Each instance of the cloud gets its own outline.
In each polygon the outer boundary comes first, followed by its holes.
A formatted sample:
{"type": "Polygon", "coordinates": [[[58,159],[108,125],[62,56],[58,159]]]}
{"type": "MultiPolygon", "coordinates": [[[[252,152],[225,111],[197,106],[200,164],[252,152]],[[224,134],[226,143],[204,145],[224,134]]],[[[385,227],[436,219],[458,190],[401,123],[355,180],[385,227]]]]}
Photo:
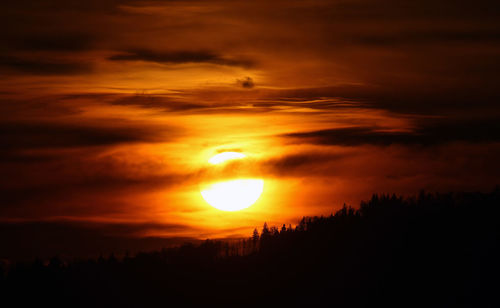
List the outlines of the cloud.
{"type": "Polygon", "coordinates": [[[249,89],[253,88],[255,85],[253,79],[250,77],[246,77],[243,79],[239,80],[238,78],[237,83],[242,86],[241,87],[249,89]]]}
{"type": "Polygon", "coordinates": [[[347,152],[334,152],[336,153],[321,151],[317,151],[315,152],[312,151],[308,152],[292,153],[277,157],[268,159],[259,163],[264,173],[280,177],[308,176],[329,175],[325,167],[333,164],[340,163],[348,157],[352,158],[356,154],[347,152]]]}
{"type": "Polygon", "coordinates": [[[410,142],[410,138],[414,138],[413,134],[406,133],[378,131],[373,127],[351,127],[347,128],[339,128],[314,131],[285,134],[284,137],[293,139],[299,142],[328,145],[336,145],[351,146],[367,144],[380,145],[389,145],[395,143],[406,143],[410,142]]]}
{"type": "Polygon", "coordinates": [[[127,206],[125,201],[121,205],[115,204],[120,196],[148,193],[157,190],[166,190],[176,185],[184,184],[188,177],[174,174],[141,176],[124,174],[117,170],[107,170],[105,175],[101,170],[77,172],[84,168],[104,168],[103,164],[76,161],[80,166],[72,168],[64,164],[59,164],[52,162],[42,161],[19,167],[21,162],[17,161],[18,165],[13,165],[12,168],[17,167],[17,174],[11,170],[3,170],[11,176],[10,183],[4,183],[0,189],[3,205],[0,209],[0,216],[10,216],[25,217],[51,215],[83,215],[94,212],[99,215],[109,214],[114,215],[126,212],[127,206]],[[51,175],[36,174],[30,173],[29,167],[36,170],[52,172],[51,175]],[[96,203],[106,207],[102,209],[96,208],[96,203]],[[61,170],[54,170],[54,167],[62,167],[67,169],[61,170]]]}
{"type": "Polygon", "coordinates": [[[500,141],[500,124],[496,119],[486,120],[482,119],[478,120],[462,119],[464,120],[448,119],[442,119],[440,120],[430,120],[420,121],[420,125],[415,131],[411,132],[388,131],[377,127],[353,127],[329,129],[285,134],[283,137],[298,143],[309,143],[313,144],[351,146],[367,145],[386,146],[394,144],[407,145],[418,145],[429,146],[458,141],[477,143],[480,142],[496,142],[500,141]]]}
{"type": "MultiPolygon", "coordinates": [[[[34,0],[19,0],[21,1],[9,2],[2,5],[6,8],[12,10],[16,9],[25,10],[34,10],[37,12],[53,11],[55,10],[67,12],[68,11],[102,11],[106,12],[114,10],[120,6],[130,3],[137,2],[137,0],[106,0],[98,1],[94,0],[82,2],[77,1],[51,0],[42,2],[34,0]]],[[[164,1],[162,0],[153,0],[156,1],[164,1]]]]}
{"type": "Polygon", "coordinates": [[[142,49],[132,49],[109,57],[108,59],[112,61],[142,61],[163,64],[173,64],[196,63],[206,63],[229,66],[251,67],[253,65],[252,61],[244,59],[235,59],[227,58],[210,51],[165,51],[161,52],[152,50],[142,49]]]}
{"type": "MultiPolygon", "coordinates": [[[[154,142],[165,141],[164,136],[159,138],[160,131],[155,127],[135,125],[131,122],[116,120],[109,120],[114,122],[108,124],[103,121],[97,124],[89,123],[84,123],[80,124],[72,123],[42,122],[5,122],[0,125],[0,140],[4,150],[11,149],[56,148],[81,147],[111,145],[122,143],[147,142],[154,142]]],[[[163,132],[173,132],[172,128],[168,127],[163,127],[163,132]]]]}
{"type": "Polygon", "coordinates": [[[118,97],[110,102],[112,105],[131,106],[135,106],[148,109],[157,109],[168,112],[173,111],[186,111],[206,108],[210,108],[210,105],[195,102],[187,101],[182,101],[173,98],[167,95],[135,94],[137,95],[122,95],[118,97]]]}
{"type": "Polygon", "coordinates": [[[9,40],[14,47],[24,51],[58,51],[73,52],[84,51],[92,49],[95,42],[95,38],[89,34],[75,33],[56,33],[54,34],[32,34],[21,37],[13,38],[9,40]]]}
{"type": "Polygon", "coordinates": [[[92,64],[79,61],[63,61],[43,59],[27,59],[18,57],[4,56],[0,56],[0,71],[5,71],[7,72],[12,71],[29,74],[40,75],[70,75],[88,73],[92,72],[92,64]]]}
{"type": "Polygon", "coordinates": [[[464,31],[460,30],[436,31],[425,31],[403,32],[380,34],[375,34],[364,36],[360,35],[352,38],[353,42],[365,45],[384,46],[393,46],[403,44],[417,45],[433,43],[442,44],[443,42],[450,43],[500,43],[500,32],[486,29],[482,31],[464,31]]]}
{"type": "Polygon", "coordinates": [[[129,145],[124,147],[75,148],[55,149],[32,149],[0,151],[0,167],[3,176],[0,182],[0,195],[3,203],[0,209],[0,217],[20,217],[24,218],[60,216],[75,216],[84,215],[107,217],[117,215],[128,215],[132,212],[141,212],[144,216],[155,210],[155,204],[144,196],[158,192],[174,191],[174,188],[183,189],[193,183],[190,172],[174,169],[170,162],[165,160],[165,153],[161,152],[145,153],[142,145],[134,147],[129,145]]]}

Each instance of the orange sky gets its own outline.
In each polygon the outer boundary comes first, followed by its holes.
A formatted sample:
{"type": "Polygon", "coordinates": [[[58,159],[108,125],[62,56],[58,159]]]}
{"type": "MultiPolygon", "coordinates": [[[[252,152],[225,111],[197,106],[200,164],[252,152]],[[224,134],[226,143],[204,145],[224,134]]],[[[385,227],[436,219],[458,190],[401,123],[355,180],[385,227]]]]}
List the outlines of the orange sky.
{"type": "Polygon", "coordinates": [[[0,61],[0,116],[2,129],[0,159],[2,203],[0,221],[12,223],[30,221],[140,225],[122,236],[181,236],[198,238],[236,236],[249,236],[254,227],[268,224],[295,223],[304,215],[330,214],[345,203],[356,205],[376,192],[410,194],[420,191],[487,190],[498,184],[500,141],[498,79],[500,38],[497,2],[482,0],[467,5],[453,1],[340,0],[334,1],[140,1],[114,0],[92,1],[44,1],[26,0],[2,5],[0,61]],[[198,187],[208,158],[223,151],[241,151],[249,156],[248,166],[265,180],[264,193],[255,205],[243,211],[228,213],[212,208],[202,200],[198,187]]]}

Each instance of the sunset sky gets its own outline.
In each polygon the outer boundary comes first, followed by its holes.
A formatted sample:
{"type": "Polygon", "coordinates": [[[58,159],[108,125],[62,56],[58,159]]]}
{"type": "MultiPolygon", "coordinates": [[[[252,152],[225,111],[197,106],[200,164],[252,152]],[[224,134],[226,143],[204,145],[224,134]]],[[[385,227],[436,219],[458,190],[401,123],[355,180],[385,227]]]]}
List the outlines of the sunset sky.
{"type": "Polygon", "coordinates": [[[211,238],[250,236],[253,228],[268,224],[296,224],[303,215],[328,215],[346,203],[355,206],[375,193],[417,194],[422,188],[429,191],[490,190],[500,182],[500,111],[499,105],[500,5],[492,0],[467,1],[335,0],[218,1],[174,0],[141,1],[113,0],[90,1],[64,0],[20,0],[1,3],[0,38],[0,171],[0,223],[2,230],[60,225],[120,237],[158,236],[162,237],[211,238]],[[226,151],[245,153],[246,159],[230,164],[223,174],[239,171],[264,180],[264,192],[253,206],[237,212],[218,211],[203,200],[199,188],[210,174],[209,158],[226,151]]]}

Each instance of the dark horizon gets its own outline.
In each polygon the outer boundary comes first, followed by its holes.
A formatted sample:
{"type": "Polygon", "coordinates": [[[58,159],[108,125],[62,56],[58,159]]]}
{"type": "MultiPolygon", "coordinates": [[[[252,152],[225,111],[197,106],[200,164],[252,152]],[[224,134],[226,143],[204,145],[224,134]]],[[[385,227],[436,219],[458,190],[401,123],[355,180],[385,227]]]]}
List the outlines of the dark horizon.
{"type": "Polygon", "coordinates": [[[345,205],[330,216],[304,217],[297,226],[269,226],[265,223],[260,231],[255,229],[252,236],[232,243],[211,240],[169,248],[119,257],[113,254],[96,258],[65,260],[56,256],[46,261],[40,259],[8,265],[4,264],[0,267],[0,288],[7,291],[2,301],[26,305],[31,303],[50,302],[53,307],[63,306],[84,307],[124,306],[129,307],[157,305],[163,303],[177,306],[208,305],[248,307],[261,306],[290,305],[366,307],[381,304],[392,307],[447,306],[495,307],[498,302],[497,296],[500,252],[498,221],[500,214],[500,187],[489,193],[421,193],[417,196],[405,198],[394,195],[374,195],[357,209],[345,205]]]}
{"type": "MultiPolygon", "coordinates": [[[[175,248],[185,245],[198,245],[208,240],[221,242],[230,244],[251,238],[253,234],[249,233],[240,237],[224,237],[220,238],[200,237],[177,237],[143,236],[143,230],[148,229],[175,228],[176,226],[150,224],[96,223],[89,223],[85,222],[77,223],[73,221],[62,222],[58,220],[53,222],[7,222],[0,223],[0,240],[3,244],[0,248],[0,260],[6,264],[11,264],[31,262],[37,259],[47,262],[54,256],[68,262],[75,260],[95,259],[112,255],[118,258],[156,251],[163,249],[175,248]]],[[[450,196],[459,196],[465,194],[480,194],[480,192],[427,192],[420,190],[418,194],[397,197],[408,200],[416,199],[423,194],[450,196]]],[[[297,217],[294,223],[281,223],[273,226],[264,221],[259,225],[254,226],[255,230],[260,230],[263,223],[279,230],[283,225],[289,228],[297,228],[306,217],[297,217]]],[[[365,200],[354,206],[343,202],[343,207],[347,206],[358,211],[369,200],[365,200]]],[[[330,214],[320,215],[326,217],[333,215],[339,206],[333,205],[330,214]]],[[[386,196],[390,197],[396,194],[383,194],[373,194],[371,199],[380,196],[386,196]]],[[[500,185],[496,185],[491,193],[498,193],[500,185]]]]}
{"type": "Polygon", "coordinates": [[[68,229],[101,223],[127,225],[140,237],[209,238],[243,237],[264,220],[272,224],[296,222],[297,217],[329,214],[332,204],[357,204],[375,192],[389,192],[408,196],[419,191],[487,191],[500,181],[500,110],[499,106],[500,4],[491,0],[474,1],[322,0],[235,1],[231,0],[150,0],[51,1],[24,0],[0,4],[0,53],[0,161],[0,222],[73,224],[68,229]],[[208,162],[221,153],[233,153],[232,161],[220,161],[220,168],[208,162]],[[237,189],[230,180],[256,180],[239,183],[237,189]],[[209,185],[220,183],[218,190],[209,185]]]}

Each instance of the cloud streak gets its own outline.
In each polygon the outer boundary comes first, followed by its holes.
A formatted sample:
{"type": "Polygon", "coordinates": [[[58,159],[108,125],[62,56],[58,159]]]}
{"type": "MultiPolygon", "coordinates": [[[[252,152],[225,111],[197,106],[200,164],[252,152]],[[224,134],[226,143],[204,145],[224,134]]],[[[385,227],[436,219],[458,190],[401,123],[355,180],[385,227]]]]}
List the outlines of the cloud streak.
{"type": "Polygon", "coordinates": [[[286,139],[294,140],[292,142],[328,145],[355,146],[365,145],[388,146],[393,144],[406,145],[415,145],[430,146],[459,141],[476,143],[479,142],[496,142],[500,141],[500,123],[494,119],[489,121],[481,120],[468,120],[457,121],[454,119],[444,119],[442,120],[435,120],[421,121],[419,128],[412,132],[387,131],[378,127],[356,127],[338,128],[304,132],[291,133],[283,135],[286,139]]]}
{"type": "MultiPolygon", "coordinates": [[[[3,145],[3,150],[12,149],[56,148],[99,146],[139,142],[158,142],[166,140],[164,136],[160,137],[158,136],[161,132],[150,127],[114,120],[114,124],[106,125],[102,122],[97,124],[87,123],[78,124],[74,123],[40,122],[36,123],[16,122],[5,122],[0,125],[0,130],[1,134],[0,141],[3,145]]],[[[173,132],[173,129],[169,127],[162,127],[163,132],[173,132]]]]}
{"type": "Polygon", "coordinates": [[[7,72],[18,72],[27,74],[42,75],[73,75],[86,74],[92,72],[92,64],[73,61],[65,61],[45,59],[30,59],[8,56],[0,56],[0,70],[7,72]]]}
{"type": "Polygon", "coordinates": [[[233,59],[227,58],[210,51],[174,51],[164,52],[142,49],[132,49],[109,57],[108,59],[112,61],[141,61],[162,64],[175,64],[198,63],[205,63],[228,66],[236,66],[249,67],[253,66],[252,61],[244,59],[233,59]]]}

